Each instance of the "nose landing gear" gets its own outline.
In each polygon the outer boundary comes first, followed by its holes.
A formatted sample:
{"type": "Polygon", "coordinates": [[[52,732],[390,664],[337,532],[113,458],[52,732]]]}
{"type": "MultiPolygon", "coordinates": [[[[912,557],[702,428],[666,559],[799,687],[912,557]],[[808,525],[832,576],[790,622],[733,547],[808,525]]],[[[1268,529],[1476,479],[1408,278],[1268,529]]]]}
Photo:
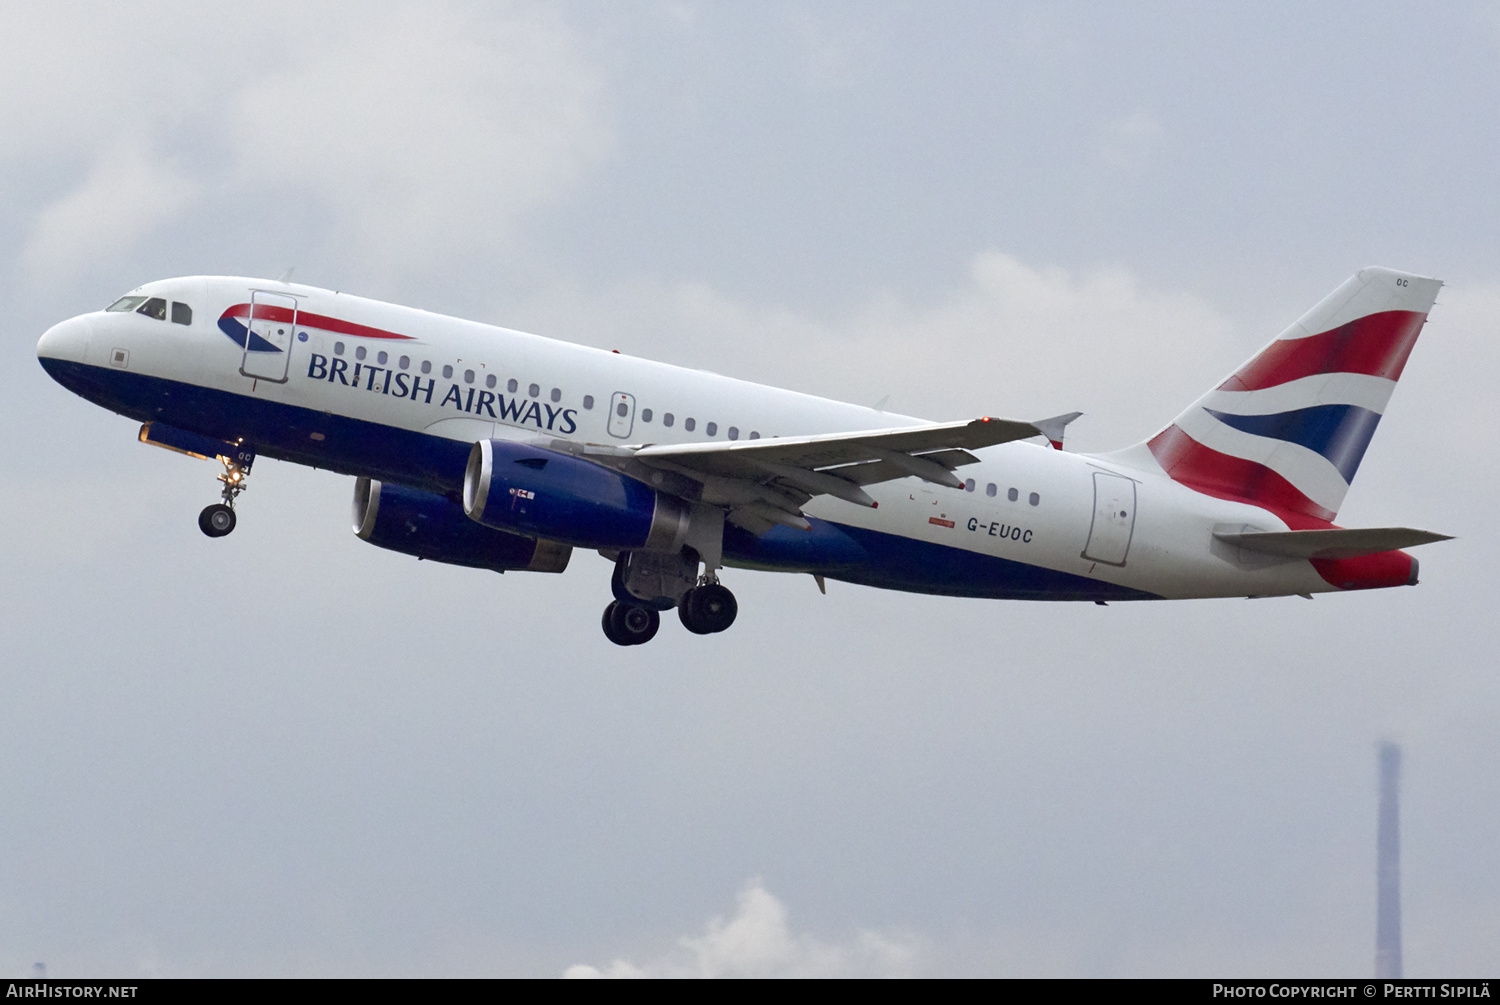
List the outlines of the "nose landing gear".
{"type": "Polygon", "coordinates": [[[198,519],[199,527],[206,536],[213,538],[225,536],[234,530],[237,522],[234,506],[237,496],[248,487],[245,482],[249,472],[249,464],[241,465],[238,461],[221,455],[219,459],[227,470],[217,478],[224,485],[221,494],[222,502],[209,505],[202,510],[198,519]]]}

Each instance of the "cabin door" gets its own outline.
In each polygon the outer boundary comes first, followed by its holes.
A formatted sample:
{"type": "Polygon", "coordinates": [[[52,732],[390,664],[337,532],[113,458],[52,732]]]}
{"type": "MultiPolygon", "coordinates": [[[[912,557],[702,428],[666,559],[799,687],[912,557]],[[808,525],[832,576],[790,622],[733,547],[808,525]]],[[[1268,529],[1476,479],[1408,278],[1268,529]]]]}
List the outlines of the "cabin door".
{"type": "Polygon", "coordinates": [[[1095,471],[1094,476],[1094,512],[1088,540],[1082,555],[1085,559],[1115,566],[1124,566],[1133,533],[1136,505],[1136,485],[1132,479],[1113,474],[1095,471]]]}
{"type": "Polygon", "coordinates": [[[280,383],[286,383],[296,321],[297,301],[291,296],[254,290],[251,297],[251,307],[246,326],[247,332],[240,374],[245,376],[280,383]]]}

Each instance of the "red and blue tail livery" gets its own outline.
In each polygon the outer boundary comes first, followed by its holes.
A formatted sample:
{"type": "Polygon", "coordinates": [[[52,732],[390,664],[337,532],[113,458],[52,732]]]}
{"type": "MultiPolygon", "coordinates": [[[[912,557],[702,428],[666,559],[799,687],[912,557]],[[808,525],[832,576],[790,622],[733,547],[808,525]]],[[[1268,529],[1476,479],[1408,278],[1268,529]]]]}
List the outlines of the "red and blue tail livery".
{"type": "Polygon", "coordinates": [[[1150,450],[1164,472],[1178,482],[1222,498],[1239,499],[1267,507],[1292,522],[1333,520],[1366,452],[1441,286],[1438,281],[1371,267],[1356,274],[1149,442],[1150,450]]]}
{"type": "Polygon", "coordinates": [[[563,572],[576,549],[605,556],[604,635],[621,646],[645,643],[672,609],[690,634],[721,633],[736,620],[737,602],[721,578],[730,569],[787,572],[909,592],[1004,599],[1096,601],[1300,595],[1416,584],[1418,563],[1405,550],[1446,536],[1403,527],[1345,529],[1333,524],[1442,284],[1385,268],[1361,270],[1145,444],[1095,456],[1062,450],[1064,428],[1079,412],[1032,420],[985,417],[943,423],[908,417],[300,285],[232,277],[194,277],[149,283],[104,309],[59,323],[42,336],[37,353],[45,370],[70,391],[141,422],[138,440],[221,463],[219,499],[201,512],[198,526],[212,538],[235,529],[238,499],[258,453],[353,477],[355,531],[362,540],[404,555],[494,572],[563,572]]]}

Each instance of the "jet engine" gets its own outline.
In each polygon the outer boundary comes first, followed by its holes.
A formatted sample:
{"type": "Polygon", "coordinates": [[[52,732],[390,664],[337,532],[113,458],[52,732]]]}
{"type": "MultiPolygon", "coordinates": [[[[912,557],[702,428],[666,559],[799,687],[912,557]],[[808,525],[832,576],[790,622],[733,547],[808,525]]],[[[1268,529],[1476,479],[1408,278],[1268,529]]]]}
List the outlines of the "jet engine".
{"type": "Polygon", "coordinates": [[[572,548],[554,541],[537,539],[479,525],[466,517],[461,507],[443,496],[361,477],[356,482],[353,504],[353,529],[359,537],[380,547],[438,562],[501,572],[509,570],[561,573],[567,566],[572,548]]]}
{"type": "Polygon", "coordinates": [[[490,527],[587,548],[679,552],[688,538],[690,505],[622,473],[578,457],[500,439],[478,441],[471,450],[463,486],[463,509],[473,521],[490,527]]]}

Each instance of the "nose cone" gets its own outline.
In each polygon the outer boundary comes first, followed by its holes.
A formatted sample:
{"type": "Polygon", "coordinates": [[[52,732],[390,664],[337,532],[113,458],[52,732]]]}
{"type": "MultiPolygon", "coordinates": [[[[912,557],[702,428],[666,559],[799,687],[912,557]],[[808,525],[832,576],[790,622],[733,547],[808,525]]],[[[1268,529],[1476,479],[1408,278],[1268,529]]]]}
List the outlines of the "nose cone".
{"type": "Polygon", "coordinates": [[[90,322],[85,317],[75,317],[53,326],[44,333],[37,345],[37,353],[45,368],[48,360],[76,363],[84,363],[91,330],[90,322]]]}

